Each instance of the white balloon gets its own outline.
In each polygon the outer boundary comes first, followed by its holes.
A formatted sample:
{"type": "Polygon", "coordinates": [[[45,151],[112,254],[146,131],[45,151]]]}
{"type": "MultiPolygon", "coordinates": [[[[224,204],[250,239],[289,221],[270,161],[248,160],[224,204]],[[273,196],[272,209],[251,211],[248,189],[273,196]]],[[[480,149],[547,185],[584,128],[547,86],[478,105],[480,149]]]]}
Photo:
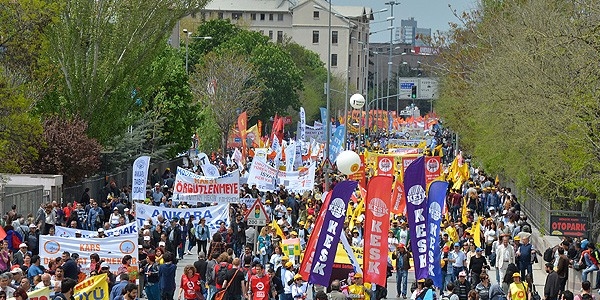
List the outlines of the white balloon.
{"type": "Polygon", "coordinates": [[[360,109],[364,106],[365,102],[366,102],[364,97],[360,94],[355,94],[353,95],[352,95],[349,101],[351,106],[355,109],[360,109]]]}
{"type": "Polygon", "coordinates": [[[347,150],[342,152],[337,156],[336,163],[338,170],[342,173],[346,175],[350,175],[355,173],[359,170],[361,162],[359,155],[353,151],[347,150]]]}

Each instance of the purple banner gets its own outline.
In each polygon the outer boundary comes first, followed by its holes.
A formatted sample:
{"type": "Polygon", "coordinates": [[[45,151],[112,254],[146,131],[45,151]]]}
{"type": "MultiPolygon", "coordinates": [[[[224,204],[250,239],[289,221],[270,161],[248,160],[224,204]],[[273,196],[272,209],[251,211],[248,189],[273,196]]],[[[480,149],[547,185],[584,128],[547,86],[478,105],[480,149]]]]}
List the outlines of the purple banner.
{"type": "Polygon", "coordinates": [[[326,209],[324,220],[318,238],[315,250],[315,254],[309,276],[308,283],[317,284],[325,286],[329,286],[329,282],[336,253],[341,234],[343,230],[343,226],[346,215],[348,202],[352,194],[356,189],[358,181],[344,181],[337,184],[333,189],[329,206],[326,209]]]}
{"type": "Polygon", "coordinates": [[[445,199],[448,186],[448,182],[442,181],[434,181],[429,185],[428,196],[428,215],[427,222],[428,240],[427,244],[428,248],[427,253],[427,260],[428,277],[433,279],[434,285],[439,288],[443,288],[442,281],[443,280],[440,266],[441,260],[440,243],[439,245],[440,235],[440,226],[445,203],[445,199]]]}
{"type": "Polygon", "coordinates": [[[428,278],[427,261],[427,208],[425,170],[425,158],[421,156],[410,164],[407,168],[404,175],[404,184],[407,202],[407,217],[409,229],[410,228],[415,230],[410,230],[410,244],[414,262],[415,274],[415,279],[423,279],[428,278]]]}

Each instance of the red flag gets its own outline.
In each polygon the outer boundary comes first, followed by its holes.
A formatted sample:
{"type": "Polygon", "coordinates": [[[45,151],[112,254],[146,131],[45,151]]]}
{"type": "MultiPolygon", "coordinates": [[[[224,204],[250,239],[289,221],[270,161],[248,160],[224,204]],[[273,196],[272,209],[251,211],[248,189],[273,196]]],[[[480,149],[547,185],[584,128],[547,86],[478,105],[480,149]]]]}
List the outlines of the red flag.
{"type": "Polygon", "coordinates": [[[395,214],[405,214],[406,208],[406,197],[404,189],[404,186],[400,178],[397,178],[394,183],[393,191],[392,195],[391,212],[395,214]]]}
{"type": "Polygon", "coordinates": [[[441,172],[441,158],[438,156],[432,156],[430,157],[426,157],[425,160],[425,168],[426,184],[427,186],[437,178],[440,176],[441,172]]]}
{"type": "Polygon", "coordinates": [[[308,279],[310,272],[318,238],[318,234],[321,230],[327,209],[324,208],[328,208],[331,196],[331,192],[325,192],[327,193],[320,212],[308,241],[307,246],[304,253],[309,255],[304,255],[298,273],[302,275],[303,278],[308,279]]]}
{"type": "Polygon", "coordinates": [[[242,142],[242,160],[244,160],[246,155],[246,147],[247,149],[246,140],[247,120],[247,112],[245,111],[239,115],[237,120],[238,128],[242,142]]]}
{"type": "Polygon", "coordinates": [[[0,226],[0,240],[4,240],[6,238],[7,234],[2,226],[0,226]]]}
{"type": "Polygon", "coordinates": [[[389,176],[375,176],[370,181],[368,185],[367,199],[365,213],[364,252],[363,275],[365,282],[373,283],[384,286],[387,279],[386,273],[387,268],[388,248],[387,238],[390,224],[389,220],[390,214],[390,206],[392,182],[393,178],[389,176]]]}

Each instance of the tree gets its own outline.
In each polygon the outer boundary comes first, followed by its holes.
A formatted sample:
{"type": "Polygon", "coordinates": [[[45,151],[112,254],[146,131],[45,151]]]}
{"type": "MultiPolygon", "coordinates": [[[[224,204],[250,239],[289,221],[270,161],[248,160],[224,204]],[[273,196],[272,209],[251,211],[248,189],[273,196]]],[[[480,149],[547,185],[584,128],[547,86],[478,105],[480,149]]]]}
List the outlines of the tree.
{"type": "Polygon", "coordinates": [[[90,1],[84,0],[68,0],[64,2],[59,21],[51,26],[49,32],[50,47],[49,56],[59,67],[61,72],[59,94],[62,98],[60,103],[63,110],[70,115],[78,115],[89,121],[88,134],[102,143],[107,144],[130,124],[131,120],[128,116],[131,111],[137,110],[137,106],[131,95],[133,90],[137,88],[142,91],[148,91],[155,83],[143,77],[144,72],[161,51],[177,21],[185,16],[198,11],[205,5],[206,0],[189,0],[185,1],[169,0],[90,1]]]}
{"type": "Polygon", "coordinates": [[[249,117],[256,113],[260,103],[263,90],[263,83],[258,76],[258,72],[248,57],[231,52],[219,53],[210,53],[205,56],[203,65],[197,65],[197,71],[191,75],[190,86],[196,98],[201,106],[210,108],[221,133],[221,149],[225,152],[229,131],[237,121],[237,113],[246,111],[249,117]]]}
{"type": "Polygon", "coordinates": [[[146,155],[151,157],[154,161],[161,161],[169,158],[168,152],[174,145],[165,142],[167,134],[162,130],[165,123],[166,117],[154,111],[149,111],[144,113],[141,117],[135,120],[130,130],[116,137],[112,153],[108,153],[104,169],[108,172],[114,172],[130,168],[137,157],[146,155]]]}
{"type": "Polygon", "coordinates": [[[46,174],[59,174],[64,176],[64,183],[68,186],[80,181],[80,180],[89,175],[93,175],[100,167],[100,156],[101,145],[95,140],[87,137],[84,133],[88,124],[80,118],[76,117],[70,121],[57,116],[52,116],[45,119],[43,125],[43,145],[39,151],[40,155],[37,161],[26,169],[26,172],[46,174]]]}
{"type": "Polygon", "coordinates": [[[165,44],[165,49],[154,61],[147,72],[148,76],[161,76],[160,84],[150,89],[147,100],[141,99],[142,103],[142,110],[147,111],[152,111],[154,115],[165,117],[160,127],[163,137],[162,142],[173,146],[167,153],[167,156],[173,157],[189,148],[191,141],[191,137],[202,120],[199,106],[195,105],[188,81],[188,76],[186,73],[182,57],[176,50],[165,44]]]}
{"type": "Polygon", "coordinates": [[[519,188],[533,188],[543,197],[550,199],[553,209],[569,209],[581,207],[582,203],[589,203],[592,212],[600,185],[600,107],[596,90],[600,66],[589,62],[600,59],[600,35],[597,24],[597,14],[600,10],[600,3],[592,1],[574,2],[536,0],[528,1],[489,1],[483,1],[479,11],[461,16],[461,26],[454,25],[449,35],[438,36],[437,43],[441,50],[437,72],[442,80],[442,92],[437,107],[452,128],[459,132],[463,144],[489,171],[501,173],[515,180],[519,188]]]}
{"type": "MultiPolygon", "coordinates": [[[[203,53],[213,51],[220,53],[235,51],[239,56],[247,56],[258,72],[258,77],[264,84],[262,91],[262,100],[260,104],[260,109],[253,119],[253,123],[256,119],[267,120],[277,113],[284,114],[290,108],[297,110],[300,106],[299,93],[303,89],[302,72],[292,59],[290,53],[284,50],[281,45],[270,42],[268,38],[258,32],[246,30],[231,24],[229,20],[212,20],[204,23],[198,27],[197,32],[198,36],[212,36],[212,40],[195,40],[190,43],[190,48],[197,49],[203,53]]],[[[189,60],[196,60],[200,61],[197,57],[189,60]]],[[[200,55],[197,51],[194,55],[200,55]]]]}

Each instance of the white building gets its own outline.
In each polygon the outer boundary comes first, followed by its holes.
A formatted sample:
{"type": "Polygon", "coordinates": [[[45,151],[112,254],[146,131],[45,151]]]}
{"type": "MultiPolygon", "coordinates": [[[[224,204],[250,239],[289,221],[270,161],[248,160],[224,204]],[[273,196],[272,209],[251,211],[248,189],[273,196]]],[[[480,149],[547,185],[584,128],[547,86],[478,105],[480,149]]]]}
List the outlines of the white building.
{"type": "Polygon", "coordinates": [[[329,22],[329,3],[322,0],[211,0],[200,13],[187,18],[198,19],[194,24],[201,20],[216,19],[227,19],[251,30],[257,31],[267,36],[274,42],[280,42],[289,37],[293,41],[318,54],[327,67],[328,42],[331,42],[331,70],[334,75],[340,78],[348,77],[350,92],[365,92],[368,68],[368,64],[364,63],[367,57],[369,33],[369,22],[374,19],[371,8],[356,6],[332,6],[331,23],[331,40],[328,36],[329,22]]]}

